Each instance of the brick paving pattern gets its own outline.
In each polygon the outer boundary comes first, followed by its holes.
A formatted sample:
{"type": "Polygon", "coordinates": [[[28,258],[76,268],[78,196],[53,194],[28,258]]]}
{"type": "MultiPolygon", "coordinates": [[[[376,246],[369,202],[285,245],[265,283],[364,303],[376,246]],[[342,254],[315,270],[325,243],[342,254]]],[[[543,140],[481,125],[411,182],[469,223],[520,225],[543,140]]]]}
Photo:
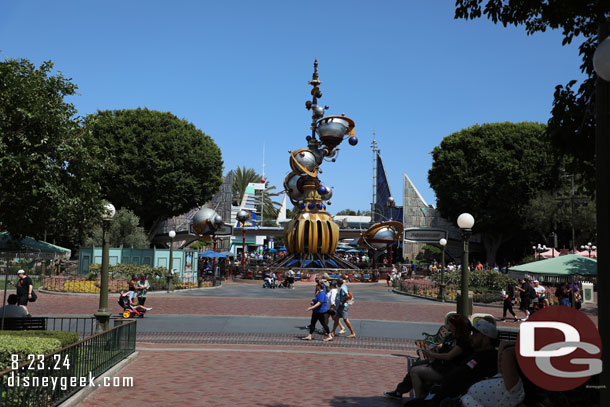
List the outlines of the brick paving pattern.
{"type": "MultiPolygon", "coordinates": [[[[151,296],[145,305],[153,307],[151,314],[168,315],[226,315],[288,317],[304,317],[309,318],[310,313],[304,310],[309,304],[307,300],[299,299],[239,298],[217,297],[179,296],[151,296]]],[[[455,304],[433,302],[421,304],[358,301],[350,310],[350,318],[387,321],[431,322],[442,322],[447,313],[456,309],[455,304]]],[[[83,296],[55,295],[40,293],[38,301],[27,305],[32,315],[52,315],[93,314],[98,310],[98,296],[83,296]]],[[[474,306],[473,313],[487,313],[501,318],[502,310],[497,308],[474,306]]],[[[116,302],[116,295],[110,296],[109,303],[109,310],[118,313],[122,310],[116,302]]],[[[499,323],[499,326],[518,327],[514,322],[499,323]]],[[[588,314],[593,321],[597,326],[597,315],[588,314]]],[[[518,312],[518,317],[523,316],[518,312]]]]}
{"type": "Polygon", "coordinates": [[[380,349],[399,350],[409,352],[415,352],[416,348],[414,340],[410,339],[363,337],[349,338],[338,336],[331,342],[322,342],[323,335],[316,335],[318,340],[308,341],[302,341],[299,336],[292,334],[281,335],[277,334],[249,333],[183,332],[138,332],[137,337],[138,343],[169,344],[234,344],[257,345],[270,345],[288,347],[302,346],[315,347],[342,348],[371,349],[380,349]]]}
{"type": "Polygon", "coordinates": [[[220,407],[224,406],[315,407],[320,406],[383,407],[400,406],[399,402],[382,397],[382,392],[390,389],[405,374],[406,362],[402,357],[376,353],[348,354],[328,353],[324,350],[314,353],[281,353],[269,348],[259,347],[258,352],[239,352],[213,348],[158,351],[153,348],[140,348],[138,358],[120,372],[119,377],[134,377],[134,388],[99,388],[79,405],[84,407],[105,406],[123,406],[136,403],[142,405],[157,407],[174,406],[201,406],[220,407]]]}

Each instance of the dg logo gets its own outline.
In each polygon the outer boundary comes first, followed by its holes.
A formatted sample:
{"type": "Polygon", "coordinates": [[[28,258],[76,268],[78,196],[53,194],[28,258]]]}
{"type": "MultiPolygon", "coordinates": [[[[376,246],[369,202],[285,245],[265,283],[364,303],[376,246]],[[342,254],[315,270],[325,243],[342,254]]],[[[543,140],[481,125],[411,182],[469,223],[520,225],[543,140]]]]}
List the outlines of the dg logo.
{"type": "Polygon", "coordinates": [[[521,324],[516,346],[518,351],[517,358],[520,368],[528,379],[537,386],[550,391],[565,391],[573,389],[585,383],[591,376],[601,373],[602,369],[601,352],[601,339],[598,331],[591,319],[581,312],[567,306],[553,306],[542,309],[531,315],[527,322],[521,324]]]}

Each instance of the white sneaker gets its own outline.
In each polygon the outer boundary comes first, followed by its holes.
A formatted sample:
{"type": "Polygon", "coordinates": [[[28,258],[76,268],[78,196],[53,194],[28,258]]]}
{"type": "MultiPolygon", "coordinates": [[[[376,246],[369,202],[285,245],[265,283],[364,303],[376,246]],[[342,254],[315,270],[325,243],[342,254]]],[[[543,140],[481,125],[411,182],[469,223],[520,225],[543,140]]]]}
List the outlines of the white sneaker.
{"type": "Polygon", "coordinates": [[[345,331],[347,330],[343,329],[341,330],[340,330],[338,334],[344,334],[347,332],[345,331]]]}
{"type": "Polygon", "coordinates": [[[152,307],[148,307],[150,308],[144,308],[148,311],[152,310],[152,307]]]}
{"type": "Polygon", "coordinates": [[[526,317],[521,319],[521,321],[527,321],[529,317],[529,315],[527,316],[526,317]]]}

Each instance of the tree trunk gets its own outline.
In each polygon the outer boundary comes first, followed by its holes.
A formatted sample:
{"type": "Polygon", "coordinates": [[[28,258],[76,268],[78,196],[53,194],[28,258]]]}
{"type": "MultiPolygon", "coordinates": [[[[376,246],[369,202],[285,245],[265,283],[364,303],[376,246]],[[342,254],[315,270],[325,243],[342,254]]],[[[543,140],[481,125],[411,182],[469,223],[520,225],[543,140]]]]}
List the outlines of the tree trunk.
{"type": "Polygon", "coordinates": [[[507,239],[504,239],[502,234],[484,233],[482,236],[483,240],[483,244],[485,248],[486,252],[486,261],[489,266],[493,267],[496,262],[496,255],[499,248],[507,239]]]}

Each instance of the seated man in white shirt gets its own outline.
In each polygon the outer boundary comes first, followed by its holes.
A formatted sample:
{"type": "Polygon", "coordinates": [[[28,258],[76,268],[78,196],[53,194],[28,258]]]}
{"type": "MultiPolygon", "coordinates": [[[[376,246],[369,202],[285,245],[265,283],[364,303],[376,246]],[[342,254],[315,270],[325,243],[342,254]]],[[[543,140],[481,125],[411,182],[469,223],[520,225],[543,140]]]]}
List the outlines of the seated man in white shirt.
{"type": "Polygon", "coordinates": [[[538,297],[538,299],[539,303],[543,302],[545,307],[549,307],[549,302],[546,295],[546,288],[540,284],[538,280],[534,280],[534,287],[533,287],[538,297]]]}

